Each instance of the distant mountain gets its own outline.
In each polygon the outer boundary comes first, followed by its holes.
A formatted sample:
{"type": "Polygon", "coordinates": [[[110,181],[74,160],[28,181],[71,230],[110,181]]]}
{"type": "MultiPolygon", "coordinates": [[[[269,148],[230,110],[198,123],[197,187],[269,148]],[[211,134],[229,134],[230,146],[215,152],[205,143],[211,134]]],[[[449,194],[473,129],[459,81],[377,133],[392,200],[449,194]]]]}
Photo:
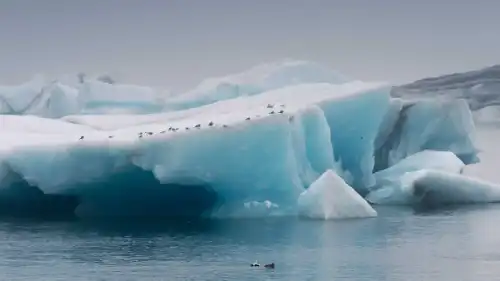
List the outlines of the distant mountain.
{"type": "Polygon", "coordinates": [[[409,84],[394,87],[392,91],[392,96],[410,99],[432,98],[451,99],[462,98],[467,100],[470,106],[471,110],[475,111],[487,107],[494,105],[500,105],[500,65],[496,65],[478,70],[460,73],[456,73],[442,76],[422,79],[409,84]]]}

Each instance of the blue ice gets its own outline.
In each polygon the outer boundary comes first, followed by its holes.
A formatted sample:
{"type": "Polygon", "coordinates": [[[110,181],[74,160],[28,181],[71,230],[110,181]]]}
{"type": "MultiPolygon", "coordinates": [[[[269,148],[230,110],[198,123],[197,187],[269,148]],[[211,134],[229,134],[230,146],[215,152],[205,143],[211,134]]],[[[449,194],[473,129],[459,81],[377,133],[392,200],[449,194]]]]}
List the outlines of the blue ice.
{"type": "MultiPolygon", "coordinates": [[[[189,92],[181,99],[194,101],[210,97],[209,102],[194,103],[192,108],[171,111],[164,107],[172,98],[158,99],[156,91],[146,87],[90,81],[70,86],[56,86],[68,98],[72,92],[77,101],[73,115],[57,119],[29,116],[2,115],[0,125],[2,139],[0,146],[0,186],[6,190],[4,195],[0,194],[0,203],[9,201],[21,209],[31,201],[23,200],[25,189],[40,202],[65,201],[60,205],[80,217],[125,216],[191,216],[226,217],[291,215],[298,212],[298,197],[328,170],[362,195],[374,189],[387,167],[394,170],[400,161],[424,150],[447,151],[467,164],[476,160],[470,111],[459,102],[442,103],[436,106],[422,101],[408,105],[390,97],[390,84],[350,80],[311,63],[269,64],[260,68],[264,72],[257,76],[255,69],[245,74],[212,80],[209,84],[216,87],[199,95],[189,92]],[[251,84],[252,89],[259,88],[258,92],[230,94],[232,87],[251,84]],[[220,80],[232,86],[219,91],[220,80]]],[[[49,112],[62,106],[40,107],[40,112],[49,112]]]]}

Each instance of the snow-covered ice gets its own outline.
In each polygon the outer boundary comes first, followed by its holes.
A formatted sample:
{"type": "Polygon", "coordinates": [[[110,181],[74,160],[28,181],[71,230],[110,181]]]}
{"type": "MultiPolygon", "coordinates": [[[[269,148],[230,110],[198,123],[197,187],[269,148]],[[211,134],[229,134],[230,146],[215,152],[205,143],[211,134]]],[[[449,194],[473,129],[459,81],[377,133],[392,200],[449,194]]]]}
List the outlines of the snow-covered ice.
{"type": "Polygon", "coordinates": [[[332,170],[327,170],[306,190],[302,192],[298,199],[298,205],[299,215],[303,217],[315,219],[336,219],[359,218],[373,217],[377,216],[377,212],[360,195],[332,170]]]}

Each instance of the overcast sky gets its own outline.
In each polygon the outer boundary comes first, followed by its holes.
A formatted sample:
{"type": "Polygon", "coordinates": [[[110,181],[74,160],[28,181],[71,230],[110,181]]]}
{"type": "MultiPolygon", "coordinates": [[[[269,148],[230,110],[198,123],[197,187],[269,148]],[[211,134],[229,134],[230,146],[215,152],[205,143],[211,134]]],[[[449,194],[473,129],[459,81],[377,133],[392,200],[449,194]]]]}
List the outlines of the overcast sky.
{"type": "Polygon", "coordinates": [[[0,0],[0,83],[14,83],[29,79],[33,74],[42,73],[53,75],[83,71],[94,73],[114,73],[128,82],[168,87],[178,90],[188,88],[208,76],[218,76],[243,70],[256,64],[289,58],[304,59],[320,62],[350,76],[366,80],[406,81],[426,76],[473,69],[500,63],[500,1],[489,0],[288,0],[41,0],[0,0]]]}

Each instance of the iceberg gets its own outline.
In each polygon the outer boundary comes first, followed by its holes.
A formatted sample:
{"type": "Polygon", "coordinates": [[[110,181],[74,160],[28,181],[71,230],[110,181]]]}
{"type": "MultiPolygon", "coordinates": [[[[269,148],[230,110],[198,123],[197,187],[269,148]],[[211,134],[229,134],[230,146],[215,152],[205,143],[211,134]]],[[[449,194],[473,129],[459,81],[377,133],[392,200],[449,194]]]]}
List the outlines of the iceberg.
{"type": "Polygon", "coordinates": [[[419,203],[427,207],[436,207],[444,205],[470,204],[489,203],[493,203],[500,202],[500,185],[491,183],[478,179],[457,174],[453,174],[440,171],[423,170],[416,172],[415,177],[413,193],[419,203]]]}
{"type": "Polygon", "coordinates": [[[396,201],[410,205],[414,205],[427,208],[435,208],[448,205],[468,204],[489,203],[500,202],[500,185],[493,184],[482,180],[462,175],[443,171],[424,169],[406,174],[402,180],[403,184],[399,191],[399,197],[390,199],[381,197],[381,193],[376,193],[368,196],[368,200],[373,203],[392,203],[396,201]],[[405,199],[404,203],[402,198],[405,199]]]}
{"type": "Polygon", "coordinates": [[[224,100],[240,97],[256,95],[271,90],[293,85],[323,83],[340,84],[352,81],[353,80],[320,64],[308,61],[290,60],[285,60],[280,62],[261,64],[243,72],[222,77],[213,78],[207,79],[191,90],[175,98],[168,101],[166,107],[170,110],[180,110],[197,107],[224,100]]]}
{"type": "Polygon", "coordinates": [[[453,153],[448,151],[440,151],[424,150],[408,157],[391,167],[375,173],[374,174],[376,184],[370,187],[370,192],[366,197],[369,202],[376,204],[409,204],[413,195],[409,190],[412,188],[415,172],[426,169],[431,170],[440,171],[459,174],[466,165],[453,153]]]}
{"type": "MultiPolygon", "coordinates": [[[[363,151],[353,151],[352,155],[345,154],[342,165],[336,163],[329,122],[344,119],[341,113],[332,115],[340,119],[328,119],[322,108],[333,108],[336,103],[364,111],[374,119],[382,117],[383,111],[378,109],[369,114],[368,108],[375,100],[386,104],[389,94],[381,90],[379,84],[357,84],[339,85],[317,84],[277,90],[242,100],[231,100],[186,113],[182,118],[177,115],[157,115],[155,121],[145,124],[126,126],[111,132],[94,130],[50,137],[30,135],[30,139],[8,142],[4,150],[0,151],[0,158],[7,172],[17,174],[30,185],[35,186],[45,194],[61,194],[78,197],[81,201],[75,212],[81,217],[93,217],[108,214],[116,215],[147,210],[139,206],[146,200],[153,213],[166,212],[171,213],[174,208],[163,210],[167,198],[176,197],[188,198],[187,193],[199,198],[212,199],[198,203],[208,207],[195,213],[214,217],[231,216],[248,207],[244,203],[270,201],[280,207],[271,210],[281,213],[293,213],[298,195],[312,182],[327,169],[338,169],[339,173],[360,175],[370,178],[372,167],[347,157],[357,157],[361,161],[363,151]],[[163,197],[154,209],[151,202],[163,197]],[[276,109],[268,108],[269,102],[276,103],[276,109]],[[284,101],[284,108],[278,104],[279,99],[284,101]]],[[[368,153],[377,131],[376,126],[371,131],[355,131],[368,139],[359,142],[360,135],[352,135],[358,143],[366,145],[368,153]]],[[[70,126],[92,128],[88,125],[66,123],[70,126]]],[[[335,142],[342,147],[341,138],[334,138],[335,142]]],[[[8,131],[4,134],[8,136],[14,133],[8,131]]]]}
{"type": "Polygon", "coordinates": [[[121,84],[111,84],[98,80],[89,79],[84,81],[77,82],[66,79],[47,80],[41,76],[36,76],[33,80],[18,86],[0,86],[0,114],[9,115],[34,115],[47,118],[57,118],[77,114],[142,114],[156,112],[160,112],[164,110],[165,97],[156,90],[149,87],[121,84]]]}
{"type": "Polygon", "coordinates": [[[389,127],[381,128],[380,133],[376,141],[375,166],[377,171],[390,167],[408,156],[423,150],[431,150],[450,151],[457,155],[465,164],[478,163],[475,135],[475,126],[473,117],[466,102],[462,100],[438,101],[424,101],[404,102],[400,100],[394,100],[391,105],[392,109],[388,111],[383,124],[387,124],[389,127]]]}
{"type": "MultiPolygon", "coordinates": [[[[71,86],[76,101],[73,114],[50,118],[11,114],[0,116],[0,203],[6,202],[18,209],[26,207],[43,209],[42,213],[67,212],[82,218],[113,216],[160,216],[231,217],[293,215],[297,213],[297,201],[300,195],[309,188],[327,171],[331,171],[348,186],[360,194],[367,194],[377,183],[377,172],[395,166],[403,159],[424,150],[441,150],[457,156],[465,165],[476,158],[470,110],[460,102],[450,101],[434,105],[419,101],[409,104],[390,97],[390,85],[378,82],[365,82],[341,78],[330,71],[319,69],[314,63],[275,65],[260,76],[239,76],[234,85],[250,84],[260,89],[256,92],[219,97],[219,87],[199,95],[186,94],[185,98],[211,96],[210,102],[195,103],[185,109],[170,110],[162,107],[174,99],[158,100],[155,92],[146,87],[88,81],[71,86]],[[425,130],[419,134],[413,130],[425,130]]],[[[63,110],[58,107],[38,107],[52,113],[63,110]]]]}
{"type": "Polygon", "coordinates": [[[299,215],[303,217],[315,219],[338,219],[357,218],[376,217],[377,213],[360,195],[332,170],[327,170],[307,189],[301,193],[298,199],[298,205],[299,215]]]}

